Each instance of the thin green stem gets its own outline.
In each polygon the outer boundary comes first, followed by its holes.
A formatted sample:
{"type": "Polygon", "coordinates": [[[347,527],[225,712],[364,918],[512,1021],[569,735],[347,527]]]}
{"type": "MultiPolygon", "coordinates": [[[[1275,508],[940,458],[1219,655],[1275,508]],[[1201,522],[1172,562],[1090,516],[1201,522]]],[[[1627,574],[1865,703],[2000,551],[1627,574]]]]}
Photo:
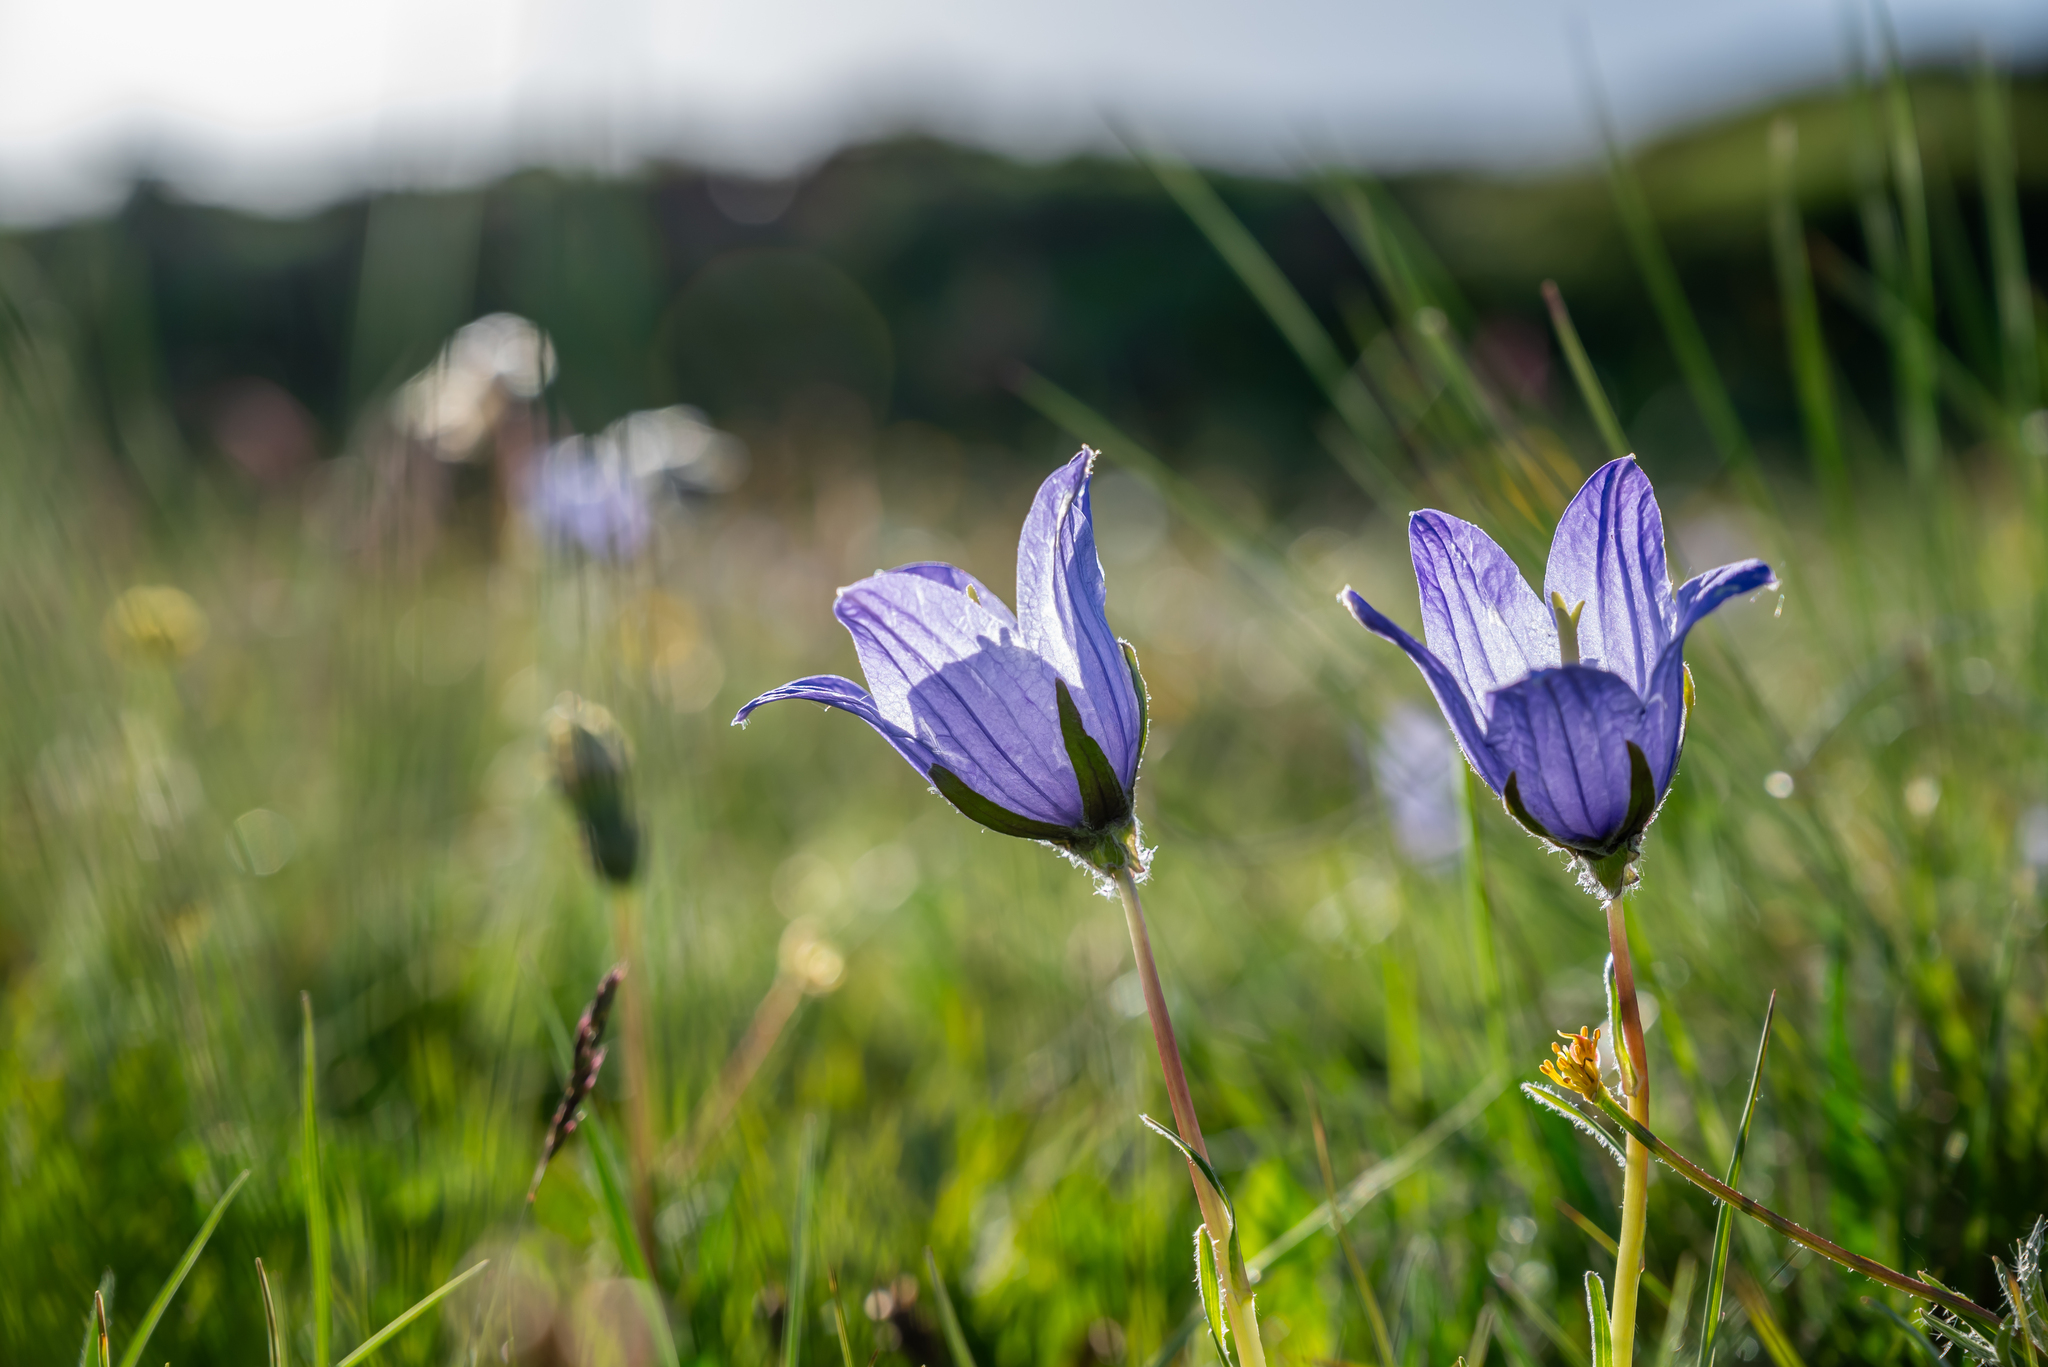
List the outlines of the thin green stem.
{"type": "MultiPolygon", "coordinates": [[[[1649,1151],[1631,1137],[1627,1145],[1621,1229],[1619,1238],[1610,1321],[1614,1367],[1632,1367],[1638,1287],[1642,1265],[1647,1213],[1649,1151]]],[[[1650,1098],[1649,1072],[1621,896],[1610,897],[1605,907],[1614,964],[1614,987],[1620,1015],[1617,1047],[1625,1049],[1628,1057],[1623,1072],[1628,1092],[1628,1112],[1639,1121],[1647,1122],[1650,1098]]]]}
{"type": "MultiPolygon", "coordinates": [[[[1206,1160],[1208,1153],[1194,1109],[1156,967],[1135,879],[1128,868],[1120,868],[1111,875],[1121,898],[1176,1127],[1183,1142],[1206,1160]]],[[[1227,1308],[1243,1367],[1266,1367],[1249,1279],[1225,1257],[1231,1285],[1227,1308]]],[[[1212,1238],[1222,1247],[1228,1247],[1232,1219],[1220,1194],[1190,1162],[1189,1169],[1198,1204],[1212,1238]]]]}
{"type": "Polygon", "coordinates": [[[1632,1141],[1640,1143],[1683,1178],[1722,1201],[1804,1247],[1870,1279],[1936,1305],[1994,1329],[2002,1322],[1996,1313],[1950,1290],[1918,1280],[1866,1257],[1851,1252],[1748,1197],[1715,1178],[1667,1144],[1610,1097],[1604,1094],[1597,1104],[1600,1112],[1621,1125],[1632,1141]]]}

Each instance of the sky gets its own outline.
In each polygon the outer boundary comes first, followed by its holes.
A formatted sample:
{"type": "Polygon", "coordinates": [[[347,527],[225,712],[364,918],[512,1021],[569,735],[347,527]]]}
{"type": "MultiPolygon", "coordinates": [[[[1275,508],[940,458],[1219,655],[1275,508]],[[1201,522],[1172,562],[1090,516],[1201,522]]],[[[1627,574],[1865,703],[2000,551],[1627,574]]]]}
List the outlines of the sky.
{"type": "MultiPolygon", "coordinates": [[[[915,130],[1037,159],[1116,147],[1134,137],[1231,169],[1283,171],[1334,158],[1389,170],[1431,165],[1533,171],[1588,155],[1596,137],[1588,90],[1597,82],[1625,139],[1637,140],[1731,108],[1835,81],[1880,20],[1866,0],[1258,0],[1040,0],[1026,4],[973,0],[348,0],[0,0],[0,221],[37,222],[98,212],[118,203],[136,174],[156,176],[191,198],[272,212],[299,212],[361,189],[473,183],[525,164],[621,169],[659,158],[767,179],[793,175],[847,144],[915,130]]],[[[2048,60],[2048,4],[2041,0],[1891,0],[1889,18],[1907,61],[1966,60],[1983,50],[2009,65],[2048,60]]]]}

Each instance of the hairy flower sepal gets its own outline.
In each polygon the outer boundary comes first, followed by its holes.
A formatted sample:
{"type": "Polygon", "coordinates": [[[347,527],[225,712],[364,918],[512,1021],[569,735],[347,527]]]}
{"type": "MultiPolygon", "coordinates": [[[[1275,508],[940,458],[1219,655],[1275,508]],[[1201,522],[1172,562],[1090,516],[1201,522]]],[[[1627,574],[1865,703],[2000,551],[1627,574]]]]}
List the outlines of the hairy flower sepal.
{"type": "Polygon", "coordinates": [[[1684,1179],[1780,1234],[1850,1270],[1939,1307],[1961,1318],[1996,1329],[2001,1318],[1994,1312],[1945,1287],[1910,1276],[1833,1243],[1718,1180],[1666,1143],[1620,1104],[1601,1080],[1598,1053],[1599,1031],[1582,1029],[1577,1035],[1563,1035],[1566,1046],[1552,1045],[1554,1057],[1541,1065],[1541,1070],[1557,1087],[1525,1084],[1524,1093],[1556,1110],[1569,1104],[1579,1123],[1597,1127],[1603,1141],[1612,1151],[1614,1144],[1602,1121],[1615,1125],[1684,1179]]]}
{"type": "Polygon", "coordinates": [[[1094,453],[1085,448],[1042,483],[1019,536],[1015,614],[983,582],[953,565],[925,562],[883,571],[841,590],[832,611],[852,637],[868,686],[831,674],[799,679],[759,696],[737,712],[736,725],[770,701],[809,700],[850,712],[866,722],[963,814],[1000,833],[1050,843],[1101,874],[1144,870],[1132,800],[1148,731],[1149,709],[1135,654],[1108,626],[1105,581],[1096,549],[1089,496],[1094,453]]]}

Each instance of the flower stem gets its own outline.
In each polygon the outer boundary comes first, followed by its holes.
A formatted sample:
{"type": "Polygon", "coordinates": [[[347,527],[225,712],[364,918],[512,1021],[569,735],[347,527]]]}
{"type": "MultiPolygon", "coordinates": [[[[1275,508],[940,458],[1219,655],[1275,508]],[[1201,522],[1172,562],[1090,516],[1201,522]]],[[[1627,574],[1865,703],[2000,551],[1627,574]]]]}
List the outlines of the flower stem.
{"type": "MultiPolygon", "coordinates": [[[[1111,875],[1122,901],[1177,1133],[1191,1149],[1207,1160],[1208,1152],[1199,1126],[1164,997],[1135,880],[1129,868],[1120,868],[1111,875]]],[[[1266,1367],[1250,1284],[1225,1253],[1231,1233],[1231,1217],[1220,1195],[1190,1162],[1189,1173],[1205,1224],[1219,1247],[1218,1265],[1226,1271],[1230,1284],[1226,1306],[1243,1367],[1266,1367]]]]}
{"type": "Polygon", "coordinates": [[[1841,1247],[1716,1179],[1681,1154],[1607,1096],[1599,1102],[1599,1110],[1621,1124],[1633,1146],[1640,1143],[1683,1178],[1796,1243],[1866,1277],[1994,1329],[2001,1323],[1999,1315],[1959,1294],[1912,1277],[1841,1247]]]}
{"type": "MultiPolygon", "coordinates": [[[[1610,1317],[1614,1367],[1631,1367],[1638,1293],[1646,1225],[1650,1151],[1631,1134],[1627,1142],[1621,1228],[1610,1317]]],[[[1620,1018],[1616,1023],[1621,1037],[1615,1042],[1628,1053],[1623,1068],[1628,1114],[1640,1123],[1647,1124],[1650,1098],[1649,1073],[1622,900],[1619,894],[1606,901],[1605,909],[1614,964],[1614,983],[1620,1018]]]]}
{"type": "Polygon", "coordinates": [[[647,1052],[644,993],[645,972],[640,960],[640,905],[637,891],[629,885],[614,885],[611,896],[618,955],[636,970],[621,986],[628,1139],[634,1222],[643,1246],[651,1258],[654,1247],[652,1185],[653,1150],[652,1087],[647,1052]]]}

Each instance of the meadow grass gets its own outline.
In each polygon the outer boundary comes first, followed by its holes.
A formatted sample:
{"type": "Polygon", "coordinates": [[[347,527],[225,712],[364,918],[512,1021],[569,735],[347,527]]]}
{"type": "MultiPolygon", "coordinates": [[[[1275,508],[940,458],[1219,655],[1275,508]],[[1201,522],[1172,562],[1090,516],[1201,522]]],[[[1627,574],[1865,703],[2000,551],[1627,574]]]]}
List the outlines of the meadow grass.
{"type": "MultiPolygon", "coordinates": [[[[95,1287],[122,1360],[311,1362],[484,1360],[511,1338],[522,1361],[1042,1364],[1208,1360],[1188,1243],[1197,1218],[1181,1158],[1137,1120],[1165,1104],[1117,909],[1050,852],[965,822],[848,718],[789,707],[729,730],[734,706],[785,677],[852,667],[831,592],[882,563],[944,557],[999,580],[1033,484],[1073,443],[1024,468],[922,469],[850,405],[820,399],[746,431],[763,475],[724,499],[668,509],[647,552],[617,564],[568,554],[368,416],[347,456],[264,499],[203,468],[121,478],[99,446],[94,370],[57,295],[21,254],[6,256],[0,524],[7,707],[0,723],[0,1108],[7,1153],[0,1194],[0,1358],[38,1362],[94,1342],[95,1287]],[[646,841],[627,994],[644,1014],[644,1064],[611,1063],[529,1210],[522,1201],[570,1055],[569,1029],[626,932],[547,773],[541,715],[564,689],[605,704],[632,740],[631,794],[646,841]],[[135,585],[175,585],[198,611],[121,596],[135,585]]],[[[1749,340],[1784,352],[1803,455],[1747,433],[1624,162],[1613,173],[1625,235],[1722,466],[1657,477],[1681,569],[1755,552],[1777,567],[1784,592],[1725,612],[1693,638],[1699,705],[1629,913],[1659,1079],[1653,1128],[1712,1172],[1740,1172],[1739,1188],[1850,1249],[2002,1305],[1991,1264],[2048,1208],[2042,870],[2048,863],[2048,417],[1999,86],[1985,78],[1979,237],[1927,211],[1903,86],[1850,95],[1872,148],[1857,242],[1808,239],[1793,195],[1796,129],[1755,148],[1776,189],[1768,226],[1782,314],[1749,340]],[[1828,343],[1855,328],[1879,340],[1893,411],[1863,410],[1828,343]],[[1937,275],[1982,294],[1982,318],[1935,289],[1937,275]],[[1767,1068],[1757,1040],[1777,993],[1767,1068]]],[[[1284,1362],[1588,1362],[1590,1271],[1612,1285],[1620,1173],[1596,1145],[1520,1096],[1553,1035],[1603,1018],[1601,910],[1437,748],[1419,778],[1391,779],[1384,746],[1425,696],[1411,669],[1343,619],[1331,596],[1346,581],[1388,606],[1412,601],[1400,514],[1427,503],[1483,522],[1529,567],[1579,478],[1627,440],[1558,304],[1559,347],[1580,384],[1532,401],[1487,369],[1454,288],[1383,186],[1334,175],[1319,188],[1375,284],[1338,336],[1196,172],[1158,157],[1159,177],[1250,288],[1332,406],[1326,453],[1374,503],[1364,521],[1256,504],[1256,479],[1193,478],[1092,411],[1085,376],[1026,376],[1021,398],[1104,453],[1099,527],[1113,622],[1143,657],[1156,725],[1138,801],[1157,858],[1145,901],[1212,1158],[1230,1190],[1269,1352],[1284,1362]],[[1397,838],[1404,803],[1445,826],[1434,847],[1397,838]]],[[[1640,1356],[1691,1363],[1710,1323],[1722,1357],[1822,1364],[1913,1360],[1907,1299],[1807,1254],[1660,1171],[1653,1180],[1640,1356]]],[[[149,409],[110,416],[137,450],[172,420],[149,409]]]]}

